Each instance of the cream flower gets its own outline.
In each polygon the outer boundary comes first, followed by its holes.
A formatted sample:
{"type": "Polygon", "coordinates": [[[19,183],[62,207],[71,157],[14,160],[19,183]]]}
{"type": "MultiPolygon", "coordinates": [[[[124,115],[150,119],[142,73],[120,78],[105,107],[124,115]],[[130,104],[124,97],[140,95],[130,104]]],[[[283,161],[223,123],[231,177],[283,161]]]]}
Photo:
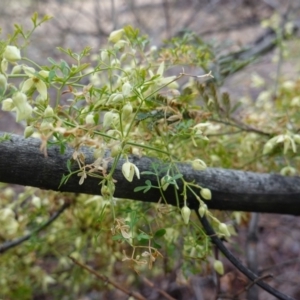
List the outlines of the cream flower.
{"type": "Polygon", "coordinates": [[[2,101],[2,110],[5,111],[12,111],[15,107],[15,106],[12,99],[10,98],[8,98],[2,101]]]}
{"type": "Polygon", "coordinates": [[[116,43],[122,38],[124,31],[124,29],[118,29],[120,30],[116,30],[112,32],[111,33],[108,39],[111,42],[116,43]]]}
{"type": "Polygon", "coordinates": [[[201,195],[203,199],[207,200],[211,200],[212,196],[210,189],[206,188],[202,188],[200,192],[200,196],[201,195]]]}
{"type": "Polygon", "coordinates": [[[17,112],[16,117],[16,121],[18,122],[22,120],[26,120],[30,117],[32,112],[32,108],[27,101],[27,97],[24,93],[20,92],[18,92],[14,94],[12,98],[13,103],[15,106],[14,110],[17,112]]]}
{"type": "Polygon", "coordinates": [[[140,173],[138,168],[132,163],[128,161],[124,163],[122,167],[122,172],[125,178],[130,182],[132,182],[134,174],[134,172],[139,180],[140,178],[140,173]]]}
{"type": "Polygon", "coordinates": [[[168,85],[169,88],[173,88],[174,89],[178,88],[178,84],[174,81],[176,77],[177,76],[173,76],[165,77],[163,75],[165,67],[164,60],[160,65],[155,75],[151,70],[149,70],[149,74],[151,78],[151,82],[153,82],[158,86],[168,85]],[[155,79],[152,79],[153,78],[155,79]]]}
{"type": "Polygon", "coordinates": [[[207,167],[206,163],[203,160],[199,159],[194,159],[191,163],[193,169],[196,170],[205,170],[207,167]]]}
{"type": "Polygon", "coordinates": [[[181,214],[185,225],[186,223],[186,226],[189,222],[190,217],[191,213],[191,211],[189,207],[185,205],[185,207],[184,205],[181,209],[181,214]]]}
{"type": "Polygon", "coordinates": [[[37,77],[36,75],[35,77],[35,69],[33,68],[28,67],[24,66],[23,68],[24,72],[28,75],[29,79],[28,79],[23,83],[21,91],[25,93],[31,89],[33,86],[37,90],[43,99],[47,99],[47,86],[46,84],[40,77],[47,78],[50,72],[43,70],[37,73],[41,76],[37,77]]]}
{"type": "Polygon", "coordinates": [[[119,120],[119,118],[118,114],[110,111],[109,111],[105,113],[103,119],[103,128],[106,129],[111,126],[116,125],[118,120],[119,120]]]}
{"type": "Polygon", "coordinates": [[[12,46],[8,45],[8,47],[7,45],[3,54],[3,58],[10,62],[14,62],[21,59],[20,48],[19,50],[16,46],[12,46]]]}

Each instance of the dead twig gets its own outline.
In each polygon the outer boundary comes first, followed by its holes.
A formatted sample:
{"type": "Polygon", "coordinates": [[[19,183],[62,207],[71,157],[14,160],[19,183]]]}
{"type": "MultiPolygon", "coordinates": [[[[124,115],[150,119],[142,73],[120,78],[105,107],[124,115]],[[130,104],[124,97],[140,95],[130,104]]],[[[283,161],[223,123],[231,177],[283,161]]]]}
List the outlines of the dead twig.
{"type": "Polygon", "coordinates": [[[10,249],[15,247],[30,239],[33,235],[35,235],[47,227],[60,216],[63,212],[63,211],[69,207],[71,203],[69,202],[65,202],[60,209],[55,213],[43,224],[31,232],[22,237],[16,239],[11,241],[6,242],[1,245],[0,246],[0,253],[3,253],[10,249]]]}
{"type": "Polygon", "coordinates": [[[218,237],[205,216],[201,217],[198,211],[199,210],[195,210],[196,214],[204,229],[207,235],[210,236],[212,243],[214,243],[227,259],[241,272],[245,275],[255,284],[256,284],[269,293],[278,299],[285,300],[294,300],[294,298],[284,294],[262,281],[263,277],[258,276],[242,264],[231,252],[224,244],[219,237],[218,237]]]}
{"type": "Polygon", "coordinates": [[[90,273],[94,275],[105,283],[110,284],[116,288],[129,296],[131,296],[139,300],[145,300],[147,299],[140,294],[132,291],[130,291],[128,290],[119,284],[113,281],[106,276],[99,273],[94,270],[86,265],[85,265],[81,263],[73,257],[69,256],[69,257],[73,262],[75,264],[84,269],[90,273]]]}

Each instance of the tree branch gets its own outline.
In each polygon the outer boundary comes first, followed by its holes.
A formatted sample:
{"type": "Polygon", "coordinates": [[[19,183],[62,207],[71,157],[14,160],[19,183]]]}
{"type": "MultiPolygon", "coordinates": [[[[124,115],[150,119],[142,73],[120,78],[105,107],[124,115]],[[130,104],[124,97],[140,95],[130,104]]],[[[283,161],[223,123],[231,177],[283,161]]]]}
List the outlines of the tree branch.
{"type": "Polygon", "coordinates": [[[247,268],[234,256],[217,235],[213,229],[205,216],[201,217],[197,209],[195,211],[202,225],[205,230],[206,234],[210,236],[211,240],[224,255],[236,268],[244,274],[255,284],[256,284],[274,296],[278,299],[285,300],[294,300],[294,298],[284,294],[262,281],[262,278],[258,277],[257,275],[247,268]]]}
{"type": "Polygon", "coordinates": [[[103,281],[104,283],[112,285],[112,286],[126,294],[138,300],[145,300],[147,299],[140,294],[136,292],[128,290],[121,285],[116,282],[112,280],[108,277],[97,272],[88,266],[80,262],[73,257],[71,256],[68,257],[74,262],[72,263],[74,263],[83,269],[94,275],[99,279],[103,281]]]}
{"type": "Polygon", "coordinates": [[[45,229],[47,227],[59,217],[70,205],[70,203],[64,203],[61,208],[50,217],[47,221],[37,228],[35,229],[31,232],[21,237],[11,241],[8,241],[2,244],[0,244],[0,254],[5,252],[10,249],[15,247],[30,239],[33,235],[37,234],[41,231],[45,229]]]}
{"type": "MultiPolygon", "coordinates": [[[[204,171],[194,171],[189,164],[178,163],[178,168],[188,182],[194,182],[212,190],[212,200],[206,202],[209,208],[222,210],[249,211],[300,215],[300,177],[286,177],[274,174],[261,174],[227,169],[209,168],[204,171]]],[[[33,138],[24,139],[20,136],[11,134],[8,140],[0,142],[0,182],[31,186],[51,190],[100,195],[99,179],[89,177],[79,186],[79,177],[73,175],[67,183],[59,187],[62,176],[68,174],[67,162],[72,156],[74,149],[67,147],[64,154],[60,154],[59,146],[49,146],[47,150],[48,155],[46,158],[40,150],[41,140],[33,138]]],[[[119,198],[137,200],[147,202],[158,202],[161,196],[159,189],[151,189],[146,193],[133,191],[135,187],[145,185],[145,180],[150,180],[154,185],[158,185],[156,176],[142,175],[140,181],[136,178],[131,182],[126,181],[122,173],[122,164],[126,161],[120,160],[115,171],[114,176],[116,183],[115,197],[119,198]]],[[[140,172],[152,170],[152,164],[157,162],[162,169],[164,164],[155,159],[147,157],[139,158],[131,155],[130,160],[137,166],[140,172]]],[[[177,205],[174,189],[171,185],[164,193],[168,203],[172,205],[177,205]]],[[[84,147],[80,149],[84,155],[86,164],[90,164],[94,161],[92,149],[84,147]]],[[[191,192],[188,196],[188,203],[191,208],[197,208],[199,204],[191,192]]],[[[181,194],[183,186],[178,180],[179,194],[181,194]]],[[[72,167],[75,171],[77,167],[75,163],[72,167]]],[[[4,134],[0,134],[0,139],[4,134]]],[[[166,174],[161,173],[161,177],[166,174]]]]}

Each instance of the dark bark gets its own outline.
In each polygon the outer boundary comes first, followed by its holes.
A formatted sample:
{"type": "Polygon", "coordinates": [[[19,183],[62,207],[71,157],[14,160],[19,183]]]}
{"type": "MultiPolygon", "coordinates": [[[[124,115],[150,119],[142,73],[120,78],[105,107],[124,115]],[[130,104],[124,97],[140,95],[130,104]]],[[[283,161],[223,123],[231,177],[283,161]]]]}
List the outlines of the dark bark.
{"type": "MultiPolygon", "coordinates": [[[[274,174],[261,174],[227,169],[209,168],[204,171],[194,171],[190,165],[179,163],[178,167],[187,182],[193,181],[212,190],[212,200],[206,202],[209,208],[223,210],[248,211],[300,215],[300,177],[286,177],[274,174]]],[[[66,166],[67,160],[71,158],[73,152],[73,148],[67,148],[64,154],[60,154],[59,147],[49,145],[46,158],[40,150],[41,140],[32,138],[24,139],[23,137],[11,134],[8,140],[0,142],[0,182],[31,186],[58,191],[91,194],[100,194],[99,179],[89,177],[79,186],[79,177],[73,175],[67,183],[59,187],[62,176],[69,173],[66,166]]],[[[120,170],[125,160],[120,160],[114,175],[116,181],[116,190],[114,196],[118,198],[137,200],[147,202],[158,202],[161,196],[158,189],[150,189],[147,193],[139,192],[134,192],[134,188],[145,184],[147,179],[157,185],[156,176],[142,175],[140,181],[135,177],[131,183],[126,180],[120,170]]],[[[130,157],[131,161],[139,168],[140,172],[152,170],[151,164],[160,161],[147,157],[130,157]]],[[[177,206],[173,185],[164,194],[169,204],[177,206]]],[[[92,163],[94,159],[92,150],[88,148],[81,148],[86,158],[86,163],[92,163]]],[[[199,202],[189,193],[187,202],[191,208],[196,208],[199,202]]],[[[182,188],[181,181],[178,181],[180,195],[182,188]]],[[[160,163],[161,168],[165,165],[160,163]]]]}

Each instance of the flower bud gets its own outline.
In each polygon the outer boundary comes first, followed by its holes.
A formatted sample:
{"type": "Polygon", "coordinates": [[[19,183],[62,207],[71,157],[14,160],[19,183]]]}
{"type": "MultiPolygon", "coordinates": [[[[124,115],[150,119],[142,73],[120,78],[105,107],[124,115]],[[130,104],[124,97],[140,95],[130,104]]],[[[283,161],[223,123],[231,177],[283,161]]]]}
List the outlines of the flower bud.
{"type": "Polygon", "coordinates": [[[35,102],[37,105],[45,107],[48,103],[47,99],[43,98],[39,93],[35,99],[35,102]]]}
{"type": "Polygon", "coordinates": [[[192,162],[192,168],[195,170],[205,170],[207,167],[206,163],[203,160],[199,159],[194,159],[192,162]]]}
{"type": "Polygon", "coordinates": [[[135,173],[138,179],[140,179],[140,175],[139,170],[134,164],[128,161],[124,163],[122,167],[122,172],[125,178],[130,182],[132,182],[134,174],[135,173]]]}
{"type": "Polygon", "coordinates": [[[114,49],[118,51],[118,50],[122,50],[126,45],[128,43],[124,40],[119,40],[116,44],[115,42],[114,49]]]}
{"type": "Polygon", "coordinates": [[[39,131],[52,131],[54,128],[52,124],[53,123],[51,123],[44,119],[40,125],[39,129],[41,130],[39,131]]]}
{"type": "Polygon", "coordinates": [[[5,111],[12,111],[15,107],[12,99],[10,98],[8,98],[3,101],[2,102],[2,110],[5,111]]]}
{"type": "Polygon", "coordinates": [[[14,74],[20,74],[22,72],[23,68],[21,65],[17,65],[15,66],[14,66],[11,72],[12,76],[14,74]]]}
{"type": "Polygon", "coordinates": [[[118,114],[114,113],[110,111],[109,111],[107,112],[106,112],[103,118],[103,128],[106,129],[116,122],[116,121],[118,118],[118,114]]]}
{"type": "Polygon", "coordinates": [[[101,194],[104,199],[107,199],[111,197],[112,195],[112,194],[108,186],[106,185],[102,185],[101,190],[101,194]]]}
{"type": "Polygon", "coordinates": [[[85,119],[86,124],[93,125],[95,125],[94,115],[92,114],[88,114],[85,119]]]}
{"type": "Polygon", "coordinates": [[[103,62],[107,60],[108,56],[108,51],[106,50],[102,50],[100,54],[101,59],[103,62]]]}
{"type": "Polygon", "coordinates": [[[44,116],[45,118],[49,118],[54,116],[54,112],[52,108],[53,107],[51,107],[48,105],[45,110],[44,112],[44,116]]]}
{"type": "Polygon", "coordinates": [[[223,275],[224,273],[224,268],[223,263],[219,260],[215,260],[214,262],[214,266],[213,264],[215,270],[219,275],[223,275]]]}
{"type": "Polygon", "coordinates": [[[110,151],[111,157],[116,157],[122,150],[121,146],[119,143],[114,145],[111,147],[111,153],[110,151]]]}
{"type": "Polygon", "coordinates": [[[7,45],[3,54],[3,58],[10,62],[14,62],[21,59],[21,56],[20,51],[17,47],[8,45],[8,47],[7,45]]]}
{"type": "Polygon", "coordinates": [[[231,235],[228,229],[226,224],[224,223],[220,223],[218,228],[221,234],[222,234],[226,237],[230,237],[231,235]]]}
{"type": "Polygon", "coordinates": [[[112,32],[111,33],[108,39],[108,41],[113,42],[111,43],[116,43],[122,38],[124,31],[124,29],[118,29],[120,30],[116,30],[112,32]]]}
{"type": "Polygon", "coordinates": [[[152,47],[151,45],[150,51],[151,53],[156,52],[158,48],[156,47],[158,46],[153,45],[152,47]]]}
{"type": "Polygon", "coordinates": [[[111,62],[111,66],[114,67],[120,67],[120,61],[117,59],[112,59],[111,62]]]}
{"type": "Polygon", "coordinates": [[[7,87],[7,81],[6,77],[2,74],[0,72],[0,94],[3,95],[4,95],[5,92],[7,87]]]}
{"type": "Polygon", "coordinates": [[[108,101],[109,103],[111,99],[111,102],[115,104],[116,103],[123,101],[123,95],[120,93],[116,93],[112,94],[108,101]]]}
{"type": "Polygon", "coordinates": [[[299,144],[300,144],[300,135],[298,134],[294,134],[293,137],[294,141],[299,144]]]}
{"type": "Polygon", "coordinates": [[[167,175],[166,175],[162,177],[161,180],[161,184],[163,191],[167,191],[166,190],[168,187],[170,183],[171,176],[167,175]]]}
{"type": "Polygon", "coordinates": [[[129,82],[125,82],[122,87],[122,93],[124,97],[125,97],[129,96],[132,90],[132,87],[130,83],[129,82]]]}
{"type": "Polygon", "coordinates": [[[286,176],[292,176],[296,175],[297,171],[296,169],[290,166],[285,166],[287,167],[282,168],[280,172],[281,175],[286,176]]]}
{"type": "Polygon", "coordinates": [[[26,126],[24,132],[24,137],[27,138],[31,136],[34,132],[34,130],[33,126],[26,126]]]}
{"type": "Polygon", "coordinates": [[[128,103],[124,105],[122,109],[122,118],[125,120],[130,117],[133,111],[133,108],[131,104],[129,103],[128,103]]]}
{"type": "Polygon", "coordinates": [[[1,64],[1,71],[2,73],[6,73],[8,66],[8,61],[6,59],[2,59],[1,64]]]}
{"type": "Polygon", "coordinates": [[[101,159],[103,158],[105,154],[105,150],[104,147],[100,147],[99,149],[94,149],[93,156],[97,161],[97,159],[101,159]]]}
{"type": "Polygon", "coordinates": [[[16,112],[17,110],[16,121],[18,122],[23,120],[27,120],[31,115],[32,111],[32,107],[28,104],[27,100],[27,96],[23,93],[22,92],[18,92],[13,95],[12,99],[15,106],[16,112]]]}
{"type": "Polygon", "coordinates": [[[41,70],[40,72],[39,70],[39,75],[40,75],[44,78],[48,78],[49,77],[49,73],[51,72],[45,70],[41,70]]]}
{"type": "Polygon", "coordinates": [[[264,155],[269,153],[273,150],[274,144],[269,142],[268,142],[264,145],[263,152],[264,155]]]}
{"type": "Polygon", "coordinates": [[[26,72],[24,73],[30,77],[34,75],[36,71],[33,67],[29,67],[25,65],[22,66],[24,72],[26,72]]]}
{"type": "Polygon", "coordinates": [[[185,206],[183,206],[181,210],[181,214],[185,225],[186,223],[186,226],[189,222],[189,220],[191,213],[191,211],[189,207],[185,206]]]}
{"type": "Polygon", "coordinates": [[[200,192],[201,197],[206,200],[211,200],[212,197],[210,189],[206,188],[202,188],[200,192]]]}
{"type": "Polygon", "coordinates": [[[205,204],[201,204],[201,205],[198,210],[199,213],[202,218],[206,213],[207,211],[207,205],[205,204]]]}
{"type": "Polygon", "coordinates": [[[41,200],[39,197],[35,196],[32,198],[32,203],[36,208],[40,209],[41,207],[41,203],[42,205],[41,200]]]}

